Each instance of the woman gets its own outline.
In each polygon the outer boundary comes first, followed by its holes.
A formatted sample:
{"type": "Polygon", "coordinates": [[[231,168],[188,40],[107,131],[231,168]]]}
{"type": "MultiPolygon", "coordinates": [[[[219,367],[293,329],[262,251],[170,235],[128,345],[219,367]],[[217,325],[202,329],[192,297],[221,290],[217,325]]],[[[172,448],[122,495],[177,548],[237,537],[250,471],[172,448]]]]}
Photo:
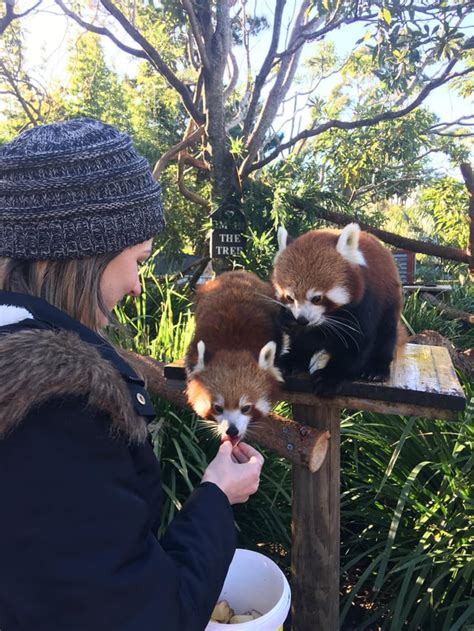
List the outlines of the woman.
{"type": "Polygon", "coordinates": [[[160,521],[161,487],[159,469],[148,437],[147,424],[155,415],[142,380],[100,333],[112,308],[126,295],[138,296],[140,289],[137,268],[151,253],[153,236],[164,227],[159,186],[153,179],[146,161],[135,153],[128,136],[92,119],[79,119],[28,130],[0,149],[0,625],[1,631],[202,631],[209,620],[235,549],[235,533],[231,504],[246,501],[257,488],[263,459],[251,446],[224,443],[196,488],[161,540],[155,538],[160,521]]]}

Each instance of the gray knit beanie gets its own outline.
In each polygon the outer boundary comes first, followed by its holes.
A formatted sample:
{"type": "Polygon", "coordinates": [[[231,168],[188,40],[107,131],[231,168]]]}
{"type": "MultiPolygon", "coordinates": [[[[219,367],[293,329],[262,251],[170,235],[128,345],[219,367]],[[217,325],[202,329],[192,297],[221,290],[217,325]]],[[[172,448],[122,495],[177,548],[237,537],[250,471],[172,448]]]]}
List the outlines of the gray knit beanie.
{"type": "Polygon", "coordinates": [[[159,183],[154,180],[147,161],[137,154],[128,135],[96,120],[82,118],[29,129],[4,146],[0,147],[0,256],[22,259],[71,259],[118,251],[151,238],[163,229],[164,222],[159,183]]]}

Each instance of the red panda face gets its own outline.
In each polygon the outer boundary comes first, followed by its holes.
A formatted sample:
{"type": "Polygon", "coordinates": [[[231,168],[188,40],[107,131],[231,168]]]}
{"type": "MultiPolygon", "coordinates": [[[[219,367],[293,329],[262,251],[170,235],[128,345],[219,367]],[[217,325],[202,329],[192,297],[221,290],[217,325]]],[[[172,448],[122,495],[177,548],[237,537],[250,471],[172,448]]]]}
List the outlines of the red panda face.
{"type": "Polygon", "coordinates": [[[187,393],[188,399],[195,412],[202,418],[212,422],[211,429],[223,439],[226,435],[239,440],[243,438],[250,423],[269,413],[276,399],[278,390],[278,381],[282,377],[275,367],[262,368],[249,351],[218,351],[206,365],[188,375],[187,393]]]}
{"type": "Polygon", "coordinates": [[[278,299],[292,314],[299,324],[311,326],[322,325],[330,314],[343,306],[360,299],[362,292],[362,276],[358,267],[365,264],[364,258],[358,247],[359,228],[353,223],[340,233],[329,230],[318,230],[309,232],[301,236],[286,247],[286,239],[279,239],[280,250],[276,258],[272,279],[278,299]]]}
{"type": "Polygon", "coordinates": [[[298,291],[298,288],[289,283],[285,288],[275,283],[276,295],[285,307],[290,311],[297,322],[303,325],[312,326],[317,326],[322,324],[326,319],[327,315],[351,301],[349,291],[343,286],[335,286],[326,291],[321,289],[321,285],[317,285],[306,290],[298,291]]]}

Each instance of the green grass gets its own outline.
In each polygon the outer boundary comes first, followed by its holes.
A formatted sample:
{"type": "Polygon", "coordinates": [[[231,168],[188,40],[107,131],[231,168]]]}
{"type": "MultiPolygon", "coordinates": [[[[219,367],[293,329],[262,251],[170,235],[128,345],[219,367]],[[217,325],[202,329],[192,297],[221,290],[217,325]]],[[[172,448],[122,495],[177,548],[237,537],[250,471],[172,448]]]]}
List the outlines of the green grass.
{"type": "Polygon", "coordinates": [[[469,598],[474,576],[474,528],[472,494],[473,483],[474,407],[471,390],[471,404],[463,419],[456,421],[432,420],[360,413],[346,417],[342,425],[342,491],[341,504],[343,585],[349,590],[343,600],[341,617],[343,621],[358,604],[370,612],[358,624],[357,629],[372,629],[376,622],[383,629],[452,629],[469,619],[474,622],[474,600],[469,598]]]}
{"type": "MultiPolygon", "coordinates": [[[[462,349],[474,347],[474,327],[460,320],[449,319],[432,305],[422,298],[420,294],[416,292],[406,297],[403,313],[410,334],[417,333],[429,329],[437,331],[449,339],[457,348],[462,349]]],[[[453,285],[453,291],[443,296],[443,300],[449,306],[468,313],[474,313],[474,287],[453,285]]]]}
{"type": "MultiPolygon", "coordinates": [[[[471,591],[474,574],[473,466],[474,428],[474,393],[472,384],[463,382],[470,404],[466,413],[458,422],[366,413],[346,414],[341,426],[341,621],[343,629],[457,631],[474,622],[474,602],[471,591]]],[[[158,421],[153,427],[155,451],[161,462],[164,488],[163,529],[167,526],[201,476],[217,449],[216,441],[193,414],[158,399],[156,405],[158,421]]],[[[145,269],[147,291],[136,301],[129,300],[117,313],[118,319],[130,332],[123,342],[127,347],[163,360],[171,360],[183,356],[194,329],[190,301],[183,292],[157,280],[145,269]]],[[[288,575],[291,549],[291,465],[285,460],[267,452],[259,492],[244,505],[235,507],[240,546],[259,549],[276,559],[288,575]]],[[[441,316],[415,295],[406,302],[405,315],[414,330],[435,329],[462,342],[470,341],[472,333],[441,316]]],[[[290,414],[289,405],[280,403],[279,414],[290,414]]],[[[465,300],[464,307],[472,299],[470,294],[465,300]]]]}

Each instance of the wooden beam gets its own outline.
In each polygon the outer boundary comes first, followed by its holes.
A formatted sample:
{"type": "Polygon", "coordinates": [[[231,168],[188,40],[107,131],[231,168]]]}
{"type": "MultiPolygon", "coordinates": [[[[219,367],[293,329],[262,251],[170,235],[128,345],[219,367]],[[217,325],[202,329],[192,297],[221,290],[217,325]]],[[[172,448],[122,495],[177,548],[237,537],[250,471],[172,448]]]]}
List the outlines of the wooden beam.
{"type": "MultiPolygon", "coordinates": [[[[306,468],[311,472],[317,471],[321,466],[328,450],[329,433],[326,428],[318,430],[274,414],[268,416],[261,419],[257,425],[251,427],[248,432],[249,437],[278,455],[286,458],[293,463],[306,468]]],[[[122,351],[125,357],[145,379],[147,388],[151,394],[156,395],[182,407],[190,409],[184,389],[184,381],[164,378],[164,364],[152,358],[143,356],[129,351],[122,351]]]]}
{"type": "MultiPolygon", "coordinates": [[[[464,393],[455,372],[448,350],[444,347],[420,344],[406,344],[403,350],[392,364],[390,378],[385,382],[377,382],[355,381],[344,384],[341,393],[333,397],[316,397],[312,392],[312,384],[309,375],[299,374],[286,378],[283,397],[286,401],[308,405],[315,405],[328,403],[343,408],[376,412],[388,414],[413,415],[429,418],[439,418],[454,419],[465,409],[466,401],[464,393]]],[[[168,379],[184,380],[185,374],[183,361],[177,361],[165,367],[165,374],[168,379]]]]}

